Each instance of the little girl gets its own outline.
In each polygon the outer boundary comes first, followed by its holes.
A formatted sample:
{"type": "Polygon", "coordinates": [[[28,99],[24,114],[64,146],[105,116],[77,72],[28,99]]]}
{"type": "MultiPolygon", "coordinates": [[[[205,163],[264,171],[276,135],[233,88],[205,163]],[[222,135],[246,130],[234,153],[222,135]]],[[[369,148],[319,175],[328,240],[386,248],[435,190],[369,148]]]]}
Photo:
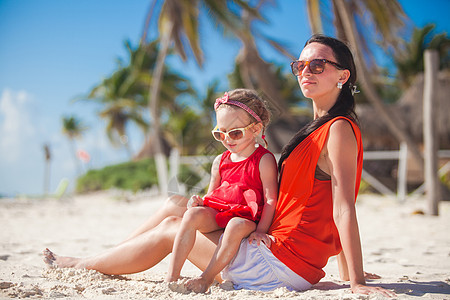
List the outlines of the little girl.
{"type": "Polygon", "coordinates": [[[259,144],[258,139],[262,138],[265,143],[263,132],[269,121],[270,115],[264,103],[254,91],[245,89],[236,89],[217,99],[214,106],[216,112],[217,126],[212,132],[215,139],[221,142],[228,149],[214,160],[211,173],[211,179],[207,195],[203,199],[198,196],[192,196],[187,205],[188,209],[184,215],[181,223],[181,227],[175,238],[166,282],[176,281],[179,277],[182,267],[194,244],[197,230],[203,233],[212,232],[225,228],[222,238],[217,247],[213,257],[204,272],[199,277],[186,281],[187,288],[195,292],[206,292],[212,283],[215,277],[232,259],[238,250],[242,239],[248,237],[249,244],[254,241],[259,245],[261,241],[269,247],[271,242],[266,234],[272,221],[276,205],[277,193],[277,170],[276,161],[273,154],[259,144]]]}

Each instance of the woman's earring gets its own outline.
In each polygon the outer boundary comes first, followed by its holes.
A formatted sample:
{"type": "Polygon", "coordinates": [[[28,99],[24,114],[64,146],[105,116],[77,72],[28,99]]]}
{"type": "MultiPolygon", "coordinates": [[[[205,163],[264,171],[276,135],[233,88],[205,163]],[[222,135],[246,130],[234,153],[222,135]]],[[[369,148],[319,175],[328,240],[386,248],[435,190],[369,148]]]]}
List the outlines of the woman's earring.
{"type": "Polygon", "coordinates": [[[337,88],[340,89],[342,89],[343,84],[341,83],[343,82],[338,82],[337,84],[337,88]]]}
{"type": "Polygon", "coordinates": [[[255,142],[255,146],[254,144],[255,148],[257,148],[259,147],[259,144],[256,137],[255,142]]]}

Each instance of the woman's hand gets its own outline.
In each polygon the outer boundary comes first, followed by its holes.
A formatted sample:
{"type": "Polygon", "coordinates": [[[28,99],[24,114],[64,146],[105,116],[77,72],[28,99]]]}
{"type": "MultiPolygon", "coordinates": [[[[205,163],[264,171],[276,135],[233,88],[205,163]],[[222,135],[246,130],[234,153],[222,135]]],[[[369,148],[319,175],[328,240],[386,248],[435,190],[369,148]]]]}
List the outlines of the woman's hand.
{"type": "Polygon", "coordinates": [[[381,287],[362,285],[364,284],[356,284],[351,286],[351,289],[352,293],[369,295],[367,294],[379,294],[384,296],[385,297],[393,298],[397,296],[396,295],[395,293],[389,290],[387,290],[381,287]]]}
{"type": "Polygon", "coordinates": [[[198,206],[203,206],[203,200],[200,196],[196,195],[193,195],[189,200],[187,204],[187,209],[198,206]]]}
{"type": "Polygon", "coordinates": [[[268,248],[269,248],[271,244],[271,240],[268,234],[261,232],[255,231],[251,233],[247,239],[250,245],[253,241],[256,241],[257,245],[259,246],[262,241],[268,248]]]}
{"type": "Polygon", "coordinates": [[[364,277],[366,280],[370,280],[379,279],[382,277],[378,275],[373,273],[369,273],[364,271],[364,277]]]}

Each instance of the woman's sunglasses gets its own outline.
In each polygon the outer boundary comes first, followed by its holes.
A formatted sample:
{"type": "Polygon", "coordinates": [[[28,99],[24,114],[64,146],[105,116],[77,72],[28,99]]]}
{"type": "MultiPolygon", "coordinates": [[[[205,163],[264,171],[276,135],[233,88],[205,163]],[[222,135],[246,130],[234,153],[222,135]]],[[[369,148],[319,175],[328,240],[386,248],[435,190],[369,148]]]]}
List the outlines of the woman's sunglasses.
{"type": "Polygon", "coordinates": [[[212,134],[214,138],[218,141],[224,141],[227,136],[232,140],[237,140],[241,139],[244,135],[246,130],[250,128],[250,127],[254,125],[254,123],[252,123],[247,126],[243,128],[236,128],[226,132],[224,132],[216,128],[212,130],[212,134]]]}
{"type": "Polygon", "coordinates": [[[324,71],[326,63],[328,63],[332,65],[338,69],[345,69],[345,68],[334,62],[330,61],[326,59],[314,59],[310,61],[303,61],[299,60],[295,61],[292,61],[290,65],[291,65],[292,72],[295,76],[299,76],[307,65],[309,65],[309,68],[312,74],[320,74],[324,71]]]}

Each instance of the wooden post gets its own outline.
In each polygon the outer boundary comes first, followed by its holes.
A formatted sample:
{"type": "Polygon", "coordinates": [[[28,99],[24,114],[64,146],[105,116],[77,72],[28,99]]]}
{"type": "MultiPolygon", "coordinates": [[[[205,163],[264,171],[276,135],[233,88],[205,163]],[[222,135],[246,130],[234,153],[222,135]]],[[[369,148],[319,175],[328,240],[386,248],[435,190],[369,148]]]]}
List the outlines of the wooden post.
{"type": "Polygon", "coordinates": [[[424,54],[424,71],[423,120],[424,154],[424,167],[425,189],[428,207],[428,213],[432,215],[439,215],[438,205],[440,194],[440,186],[438,174],[438,148],[437,113],[438,111],[436,98],[438,85],[437,82],[437,77],[439,69],[439,56],[437,50],[426,50],[424,54]]]}
{"type": "Polygon", "coordinates": [[[397,196],[398,200],[402,202],[406,200],[407,190],[407,168],[408,152],[408,148],[406,142],[400,142],[399,156],[397,180],[397,196]]]}

